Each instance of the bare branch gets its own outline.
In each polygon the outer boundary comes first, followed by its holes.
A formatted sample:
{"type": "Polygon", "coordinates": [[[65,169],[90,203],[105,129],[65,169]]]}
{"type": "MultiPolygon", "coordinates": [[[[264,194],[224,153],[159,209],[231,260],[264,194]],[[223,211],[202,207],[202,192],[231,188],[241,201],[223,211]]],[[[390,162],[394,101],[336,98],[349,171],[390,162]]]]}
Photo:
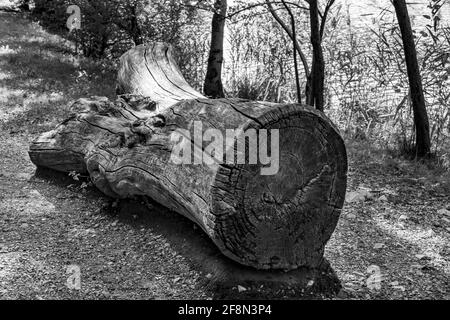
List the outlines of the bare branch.
{"type": "Polygon", "coordinates": [[[323,38],[323,34],[324,34],[327,17],[329,13],[331,8],[335,2],[335,0],[328,0],[326,7],[325,7],[321,22],[320,29],[320,35],[321,39],[323,38]]]}
{"type": "Polygon", "coordinates": [[[295,48],[300,56],[301,59],[304,67],[306,77],[309,77],[310,73],[310,68],[309,70],[308,62],[304,53],[303,52],[297,39],[289,28],[277,13],[272,5],[272,2],[265,0],[270,13],[271,13],[274,18],[285,31],[294,43],[295,44],[295,48]]]}

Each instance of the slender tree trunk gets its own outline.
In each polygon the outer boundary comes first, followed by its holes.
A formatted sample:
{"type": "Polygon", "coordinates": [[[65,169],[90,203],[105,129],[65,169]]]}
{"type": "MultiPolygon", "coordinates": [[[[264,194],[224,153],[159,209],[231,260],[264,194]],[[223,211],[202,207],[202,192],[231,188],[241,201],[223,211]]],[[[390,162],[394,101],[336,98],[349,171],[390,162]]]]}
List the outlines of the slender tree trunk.
{"type": "Polygon", "coordinates": [[[297,98],[297,102],[301,104],[302,103],[301,94],[298,65],[297,57],[296,44],[296,28],[295,19],[293,14],[291,10],[284,0],[281,1],[288,12],[290,16],[291,22],[291,26],[293,37],[292,36],[293,46],[293,56],[294,60],[295,76],[296,84],[297,98]]]}
{"type": "Polygon", "coordinates": [[[421,77],[417,59],[417,55],[409,16],[405,0],[393,0],[394,5],[402,37],[409,81],[416,133],[416,158],[422,158],[428,156],[430,153],[431,144],[430,140],[429,123],[428,117],[426,109],[421,77]]]}
{"type": "Polygon", "coordinates": [[[311,80],[310,97],[307,102],[311,105],[317,107],[315,108],[323,112],[324,104],[324,63],[323,52],[321,44],[320,25],[319,19],[318,0],[310,0],[310,16],[311,38],[311,42],[313,49],[313,59],[311,76],[311,80]]]}
{"type": "Polygon", "coordinates": [[[139,25],[137,9],[136,7],[136,3],[131,9],[132,10],[132,14],[130,18],[131,29],[133,40],[136,46],[143,44],[143,40],[142,33],[141,29],[139,25]]]}
{"type": "MultiPolygon", "coordinates": [[[[307,105],[314,106],[314,96],[312,90],[312,85],[313,75],[311,72],[307,79],[307,83],[305,89],[305,95],[306,97],[305,102],[307,105]]],[[[312,62],[312,69],[311,69],[313,72],[314,63],[314,59],[312,62]]]]}
{"type": "MultiPolygon", "coordinates": [[[[308,98],[310,95],[311,79],[310,74],[310,70],[308,64],[307,58],[302,50],[293,30],[290,30],[288,27],[280,17],[275,10],[270,0],[265,0],[269,11],[273,17],[279,24],[288,35],[293,42],[294,47],[300,58],[304,68],[305,78],[306,76],[305,95],[307,100],[306,102],[308,105],[308,98]]],[[[287,4],[284,2],[285,6],[287,4]]],[[[292,25],[295,26],[295,23],[292,25]]]]}
{"type": "Polygon", "coordinates": [[[19,8],[20,10],[25,11],[30,11],[30,1],[28,0],[23,0],[20,5],[19,8]]]}
{"type": "Polygon", "coordinates": [[[204,86],[204,94],[212,98],[220,98],[224,97],[223,85],[221,79],[223,60],[223,48],[225,23],[227,8],[227,0],[215,0],[215,12],[212,21],[212,29],[210,51],[209,55],[207,71],[204,86]]]}

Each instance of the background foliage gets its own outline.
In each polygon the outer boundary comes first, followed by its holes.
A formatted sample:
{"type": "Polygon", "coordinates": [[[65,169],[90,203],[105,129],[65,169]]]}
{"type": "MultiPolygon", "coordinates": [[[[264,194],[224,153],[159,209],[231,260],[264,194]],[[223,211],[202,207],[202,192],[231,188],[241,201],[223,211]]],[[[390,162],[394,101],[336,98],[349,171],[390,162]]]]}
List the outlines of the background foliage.
{"type": "MultiPolygon", "coordinates": [[[[414,130],[401,37],[393,9],[389,1],[381,0],[370,0],[366,6],[370,8],[371,16],[361,20],[363,13],[355,14],[354,8],[356,1],[342,0],[336,2],[330,13],[323,41],[326,69],[326,112],[337,124],[344,133],[353,138],[366,140],[404,155],[409,154],[413,148],[414,130]]],[[[35,0],[31,14],[45,27],[64,36],[75,43],[76,54],[103,60],[114,66],[121,54],[136,44],[152,41],[167,41],[175,47],[179,64],[189,83],[200,90],[205,77],[209,46],[212,1],[163,0],[35,0]],[[82,29],[70,32],[65,28],[68,15],[65,10],[70,4],[79,5],[82,13],[82,29]]],[[[223,81],[227,95],[257,100],[265,100],[279,102],[292,102],[296,100],[292,42],[268,12],[262,1],[243,1],[235,0],[230,5],[227,24],[223,81]]],[[[448,23],[450,16],[450,4],[444,0],[424,0],[420,14],[412,17],[430,122],[433,150],[443,166],[450,167],[450,28],[448,23]]],[[[300,8],[306,1],[292,0],[291,5],[296,19],[298,40],[307,57],[311,58],[308,12],[300,8]]],[[[274,1],[278,13],[287,23],[289,19],[286,11],[274,1]]],[[[306,81],[303,71],[300,67],[300,79],[303,87],[306,81]]]]}

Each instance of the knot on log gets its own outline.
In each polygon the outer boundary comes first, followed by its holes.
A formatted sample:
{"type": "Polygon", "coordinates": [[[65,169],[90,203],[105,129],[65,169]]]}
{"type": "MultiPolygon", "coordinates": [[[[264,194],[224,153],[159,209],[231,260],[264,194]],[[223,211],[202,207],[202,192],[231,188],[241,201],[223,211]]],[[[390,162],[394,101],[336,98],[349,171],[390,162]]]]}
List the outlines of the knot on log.
{"type": "Polygon", "coordinates": [[[75,114],[86,113],[93,112],[107,115],[115,109],[113,102],[112,104],[107,97],[94,97],[89,98],[81,98],[77,100],[71,105],[70,110],[75,114]]]}
{"type": "Polygon", "coordinates": [[[150,98],[137,95],[125,94],[118,96],[119,101],[120,99],[134,110],[139,111],[145,110],[150,111],[155,111],[156,109],[156,102],[154,101],[150,98]]]}
{"type": "Polygon", "coordinates": [[[302,266],[315,267],[321,263],[325,246],[336,226],[344,202],[347,178],[347,161],[345,145],[337,129],[324,114],[309,107],[296,104],[278,104],[237,99],[206,99],[187,84],[173,60],[170,47],[165,44],[158,43],[148,46],[139,46],[131,50],[121,58],[118,81],[124,92],[115,102],[102,97],[77,100],[72,107],[73,115],[54,130],[41,136],[32,143],[29,154],[35,165],[65,172],[75,171],[89,174],[94,184],[108,196],[119,198],[147,196],[197,223],[226,256],[242,264],[261,269],[294,269],[302,266]],[[182,163],[173,161],[173,154],[182,149],[182,163]],[[268,174],[261,174],[270,167],[274,170],[268,174]],[[213,158],[213,165],[204,160],[213,158]]]}

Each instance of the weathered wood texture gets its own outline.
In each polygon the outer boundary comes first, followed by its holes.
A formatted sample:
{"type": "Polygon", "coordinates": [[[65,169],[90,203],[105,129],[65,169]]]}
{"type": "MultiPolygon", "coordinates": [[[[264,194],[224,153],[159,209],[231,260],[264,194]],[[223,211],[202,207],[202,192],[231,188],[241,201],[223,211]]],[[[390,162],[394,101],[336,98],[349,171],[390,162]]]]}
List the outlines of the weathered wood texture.
{"type": "Polygon", "coordinates": [[[156,104],[156,111],[160,111],[180,101],[206,97],[195,90],[187,83],[173,57],[171,47],[163,43],[156,43],[150,46],[140,45],[129,51],[122,56],[120,60],[120,67],[118,73],[118,77],[117,94],[132,94],[151,98],[156,104]]]}
{"type": "MultiPolygon", "coordinates": [[[[96,186],[107,195],[117,198],[125,198],[140,195],[147,196],[190,219],[201,227],[225,255],[242,264],[261,269],[294,269],[301,266],[314,267],[321,262],[325,245],[335,228],[343,205],[346,187],[347,163],[345,145],[337,130],[321,112],[298,104],[282,105],[238,99],[204,99],[185,82],[175,65],[166,46],[161,44],[151,47],[139,46],[124,55],[119,75],[119,87],[124,91],[147,96],[122,95],[114,102],[105,98],[79,99],[72,107],[74,114],[54,130],[44,134],[32,143],[29,153],[35,165],[66,172],[75,171],[89,174],[96,186]],[[171,134],[178,129],[186,129],[193,137],[195,121],[202,121],[202,133],[211,128],[219,129],[225,136],[225,129],[279,129],[279,172],[274,175],[260,175],[262,164],[175,164],[169,159],[176,141],[171,141],[171,134]]],[[[210,142],[191,141],[202,151],[210,142]]]]}

